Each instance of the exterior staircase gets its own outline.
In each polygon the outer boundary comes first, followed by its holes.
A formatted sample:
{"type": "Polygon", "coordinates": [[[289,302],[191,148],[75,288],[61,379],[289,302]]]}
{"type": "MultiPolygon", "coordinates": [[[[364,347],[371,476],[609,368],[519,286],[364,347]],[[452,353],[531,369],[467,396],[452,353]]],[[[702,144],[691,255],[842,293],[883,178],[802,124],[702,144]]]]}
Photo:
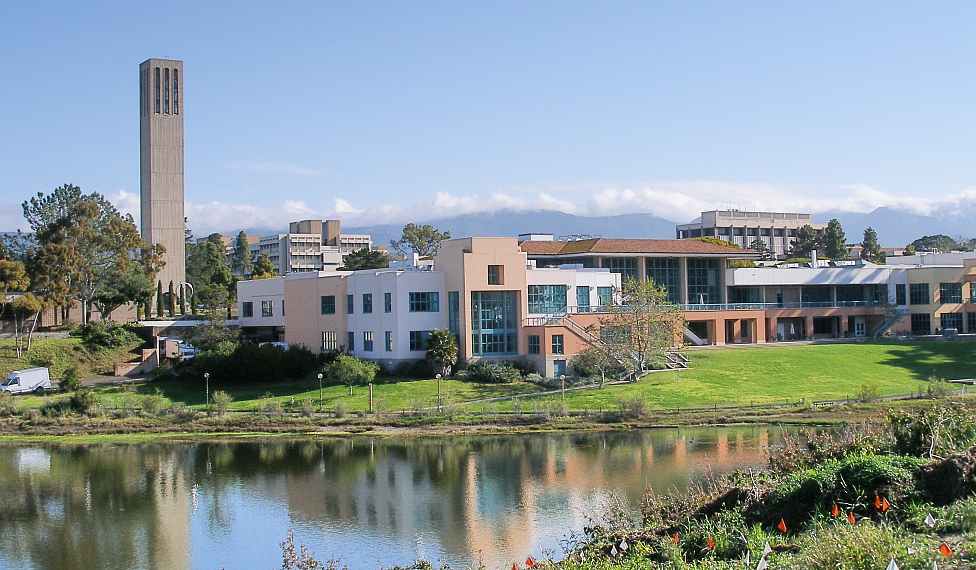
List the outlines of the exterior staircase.
{"type": "Polygon", "coordinates": [[[875,339],[884,334],[900,319],[909,313],[906,308],[899,308],[894,315],[886,318],[873,328],[871,334],[872,338],[875,339]]]}

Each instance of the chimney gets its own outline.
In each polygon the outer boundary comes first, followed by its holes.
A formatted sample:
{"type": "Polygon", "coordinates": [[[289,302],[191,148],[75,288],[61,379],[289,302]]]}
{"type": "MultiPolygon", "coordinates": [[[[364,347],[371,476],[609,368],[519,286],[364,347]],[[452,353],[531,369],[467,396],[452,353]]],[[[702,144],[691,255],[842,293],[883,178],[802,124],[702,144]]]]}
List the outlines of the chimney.
{"type": "Polygon", "coordinates": [[[811,265],[813,268],[817,268],[818,266],[817,250],[813,249],[812,251],[811,249],[811,265]]]}

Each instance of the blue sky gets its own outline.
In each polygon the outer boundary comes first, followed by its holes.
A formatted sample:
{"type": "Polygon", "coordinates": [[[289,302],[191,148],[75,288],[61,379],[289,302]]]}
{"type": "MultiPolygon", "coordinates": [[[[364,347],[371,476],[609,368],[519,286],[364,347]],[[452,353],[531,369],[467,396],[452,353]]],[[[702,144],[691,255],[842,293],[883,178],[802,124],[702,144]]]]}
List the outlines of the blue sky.
{"type": "Polygon", "coordinates": [[[976,210],[976,4],[971,2],[366,2],[39,2],[0,2],[0,231],[25,227],[19,205],[27,198],[69,182],[106,195],[138,219],[138,63],[152,56],[184,59],[187,214],[195,234],[251,228],[283,228],[291,219],[339,217],[347,225],[428,221],[455,214],[503,208],[548,208],[586,215],[645,211],[678,222],[689,222],[701,209],[726,208],[803,211],[869,211],[879,206],[938,216],[976,210]]]}

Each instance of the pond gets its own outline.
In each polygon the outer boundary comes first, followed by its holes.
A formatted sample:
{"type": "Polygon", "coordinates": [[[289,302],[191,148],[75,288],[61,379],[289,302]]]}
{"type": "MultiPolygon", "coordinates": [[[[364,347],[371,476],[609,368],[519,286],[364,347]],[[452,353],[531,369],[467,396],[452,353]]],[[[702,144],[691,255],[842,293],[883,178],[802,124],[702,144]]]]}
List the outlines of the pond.
{"type": "Polygon", "coordinates": [[[747,426],[410,439],[248,438],[138,444],[8,444],[0,446],[0,567],[49,569],[214,568],[280,568],[281,548],[290,528],[319,560],[337,559],[354,570],[383,568],[423,559],[461,569],[482,561],[490,568],[510,568],[513,562],[548,554],[561,559],[568,540],[616,501],[634,510],[646,488],[660,493],[679,491],[714,474],[765,464],[768,447],[780,445],[781,430],[768,426],[747,426]]]}

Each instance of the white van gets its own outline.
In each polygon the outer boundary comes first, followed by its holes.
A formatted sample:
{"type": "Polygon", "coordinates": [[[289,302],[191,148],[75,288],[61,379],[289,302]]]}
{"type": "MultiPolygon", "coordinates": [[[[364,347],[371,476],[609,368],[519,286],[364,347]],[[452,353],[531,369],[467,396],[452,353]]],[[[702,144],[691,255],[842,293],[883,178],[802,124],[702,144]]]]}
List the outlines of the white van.
{"type": "Polygon", "coordinates": [[[48,368],[42,367],[11,372],[6,381],[0,386],[0,390],[8,391],[13,395],[33,392],[39,394],[51,389],[51,382],[48,368]]]}

